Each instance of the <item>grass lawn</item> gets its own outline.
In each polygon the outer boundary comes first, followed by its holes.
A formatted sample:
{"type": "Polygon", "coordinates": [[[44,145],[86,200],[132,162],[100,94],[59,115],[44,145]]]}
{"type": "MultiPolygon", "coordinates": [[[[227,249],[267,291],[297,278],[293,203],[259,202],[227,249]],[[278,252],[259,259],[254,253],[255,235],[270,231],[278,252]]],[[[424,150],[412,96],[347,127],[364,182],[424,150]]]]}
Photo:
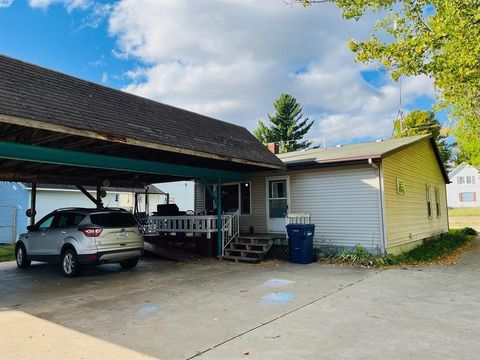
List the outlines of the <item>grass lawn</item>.
{"type": "Polygon", "coordinates": [[[449,217],[480,217],[480,208],[449,208],[448,211],[449,217]]]}
{"type": "Polygon", "coordinates": [[[15,259],[14,248],[12,245],[0,245],[0,262],[10,261],[15,259]]]}

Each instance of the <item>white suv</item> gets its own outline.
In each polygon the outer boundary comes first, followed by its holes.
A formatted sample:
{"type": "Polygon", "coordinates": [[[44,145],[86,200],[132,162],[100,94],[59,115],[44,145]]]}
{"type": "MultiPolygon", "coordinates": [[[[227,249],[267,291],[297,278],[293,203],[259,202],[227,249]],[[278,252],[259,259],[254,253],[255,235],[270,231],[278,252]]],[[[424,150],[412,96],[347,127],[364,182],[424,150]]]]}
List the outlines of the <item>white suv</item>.
{"type": "Polygon", "coordinates": [[[28,233],[19,235],[15,247],[16,260],[18,268],[25,268],[29,266],[31,261],[36,261],[60,263],[64,276],[71,277],[77,275],[83,265],[97,265],[105,263],[119,263],[124,269],[134,268],[143,253],[143,237],[139,229],[139,225],[133,214],[122,209],[99,209],[69,208],[56,210],[43,218],[35,225],[27,227],[28,233]]]}

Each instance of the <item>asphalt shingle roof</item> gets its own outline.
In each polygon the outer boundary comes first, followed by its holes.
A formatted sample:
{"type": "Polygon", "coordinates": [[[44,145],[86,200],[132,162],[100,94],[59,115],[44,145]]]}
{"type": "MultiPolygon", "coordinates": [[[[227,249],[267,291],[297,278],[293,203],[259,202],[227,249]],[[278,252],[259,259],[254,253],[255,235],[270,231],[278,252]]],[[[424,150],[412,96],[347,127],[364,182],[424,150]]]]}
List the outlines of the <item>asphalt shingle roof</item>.
{"type": "Polygon", "coordinates": [[[120,91],[106,87],[8,57],[0,55],[0,114],[23,118],[116,136],[136,139],[141,141],[222,156],[227,159],[233,158],[282,167],[282,162],[265,148],[246,128],[120,91]]]}
{"type": "Polygon", "coordinates": [[[394,152],[424,139],[429,139],[432,143],[435,154],[445,181],[449,183],[448,175],[442,162],[437,148],[433,140],[431,135],[418,135],[418,136],[390,139],[383,141],[366,142],[362,143],[344,145],[339,147],[334,147],[323,149],[315,149],[304,151],[298,151],[276,155],[289,167],[318,165],[325,164],[336,164],[346,162],[373,159],[380,159],[394,152]]]}
{"type": "Polygon", "coordinates": [[[371,158],[379,158],[391,152],[414,143],[422,139],[429,138],[431,135],[418,135],[420,136],[407,137],[382,141],[369,142],[345,145],[338,147],[316,149],[279,154],[278,156],[285,164],[290,165],[306,163],[312,162],[319,163],[340,162],[345,161],[352,161],[371,158]]]}

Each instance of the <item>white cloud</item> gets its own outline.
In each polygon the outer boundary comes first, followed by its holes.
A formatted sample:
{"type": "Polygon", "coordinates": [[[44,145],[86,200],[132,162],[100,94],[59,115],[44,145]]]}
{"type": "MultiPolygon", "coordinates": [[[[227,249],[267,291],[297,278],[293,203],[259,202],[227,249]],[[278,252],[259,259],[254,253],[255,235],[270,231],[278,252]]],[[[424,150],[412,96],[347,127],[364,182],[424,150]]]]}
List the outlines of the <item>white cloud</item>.
{"type": "Polygon", "coordinates": [[[60,4],[64,5],[68,12],[79,9],[80,10],[84,10],[92,6],[92,0],[28,0],[29,6],[33,8],[47,9],[50,6],[54,4],[60,4]]]}
{"type": "MultiPolygon", "coordinates": [[[[308,8],[287,5],[281,0],[197,0],[193,1],[173,0],[120,0],[113,5],[91,0],[29,0],[31,7],[46,8],[54,3],[62,4],[70,12],[76,9],[88,10],[89,14],[82,26],[96,27],[102,19],[108,18],[109,32],[117,41],[117,47],[111,51],[117,58],[134,60],[138,65],[126,74],[131,81],[124,90],[137,94],[242,125],[253,131],[258,120],[273,112],[272,103],[282,92],[291,93],[303,105],[305,115],[317,121],[309,135],[318,141],[326,136],[329,143],[344,142],[359,138],[384,138],[391,134],[391,126],[399,107],[399,86],[389,81],[376,88],[362,80],[361,72],[366,66],[354,62],[354,55],[347,48],[348,37],[366,38],[371,30],[374,18],[359,22],[345,22],[335,5],[326,3],[308,8]]],[[[402,95],[406,105],[422,95],[434,97],[432,81],[424,76],[402,80],[402,95]]],[[[106,82],[116,74],[103,73],[102,81],[106,82]]]]}
{"type": "MultiPolygon", "coordinates": [[[[367,67],[354,62],[354,56],[347,48],[348,37],[365,38],[371,29],[374,18],[364,22],[345,22],[336,8],[330,4],[323,4],[306,9],[298,6],[288,6],[280,0],[203,0],[193,1],[121,0],[114,6],[109,19],[109,33],[117,39],[118,48],[114,50],[121,58],[138,60],[146,65],[128,72],[131,82],[124,90],[243,125],[253,131],[258,120],[273,112],[272,103],[282,92],[292,93],[304,107],[304,113],[317,121],[310,135],[318,141],[325,135],[329,142],[343,142],[362,137],[378,138],[390,136],[391,126],[399,107],[399,86],[390,82],[377,89],[365,83],[359,72],[367,67]]],[[[406,103],[421,95],[434,96],[430,79],[418,77],[404,80],[402,94],[406,103]]]]}
{"type": "Polygon", "coordinates": [[[0,0],[0,9],[3,8],[7,8],[11,6],[13,2],[13,0],[0,0]]]}

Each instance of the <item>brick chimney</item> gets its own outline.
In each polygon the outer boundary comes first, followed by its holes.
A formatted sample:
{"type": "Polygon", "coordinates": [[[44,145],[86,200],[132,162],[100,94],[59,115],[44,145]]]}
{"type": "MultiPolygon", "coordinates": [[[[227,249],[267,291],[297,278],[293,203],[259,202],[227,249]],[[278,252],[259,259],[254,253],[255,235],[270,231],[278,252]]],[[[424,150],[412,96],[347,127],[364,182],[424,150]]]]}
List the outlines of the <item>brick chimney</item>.
{"type": "Polygon", "coordinates": [[[268,150],[274,154],[278,154],[279,152],[279,143],[268,143],[268,150]]]}

